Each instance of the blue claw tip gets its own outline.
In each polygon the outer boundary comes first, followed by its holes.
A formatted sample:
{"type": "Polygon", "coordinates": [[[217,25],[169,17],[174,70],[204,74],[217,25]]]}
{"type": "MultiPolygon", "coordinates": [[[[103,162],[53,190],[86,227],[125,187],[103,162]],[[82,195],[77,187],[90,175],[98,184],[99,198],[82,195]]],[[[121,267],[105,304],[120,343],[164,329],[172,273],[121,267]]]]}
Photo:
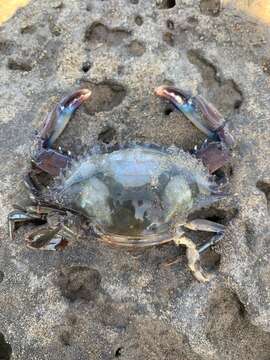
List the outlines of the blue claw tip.
{"type": "Polygon", "coordinates": [[[60,102],[55,108],[49,115],[46,120],[43,128],[39,136],[43,139],[43,147],[51,147],[55,141],[60,135],[63,131],[68,123],[74,111],[85,101],[91,96],[91,91],[87,89],[80,89],[67,96],[63,99],[60,102]]]}

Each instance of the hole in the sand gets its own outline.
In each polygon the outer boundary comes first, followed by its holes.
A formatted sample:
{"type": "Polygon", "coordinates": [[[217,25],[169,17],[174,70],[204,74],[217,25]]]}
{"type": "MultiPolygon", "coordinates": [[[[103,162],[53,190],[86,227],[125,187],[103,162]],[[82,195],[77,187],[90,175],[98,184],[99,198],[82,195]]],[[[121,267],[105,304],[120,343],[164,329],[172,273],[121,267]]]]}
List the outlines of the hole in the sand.
{"type": "Polygon", "coordinates": [[[118,358],[122,355],[122,351],[123,349],[124,348],[120,347],[115,351],[115,357],[118,358]]]}
{"type": "Polygon", "coordinates": [[[0,283],[3,281],[4,277],[4,272],[0,271],[0,283]]]}
{"type": "Polygon", "coordinates": [[[173,81],[169,79],[164,79],[163,83],[161,84],[168,86],[174,86],[175,85],[174,81],[173,81]]]}
{"type": "Polygon", "coordinates": [[[143,23],[143,19],[140,15],[136,15],[134,20],[136,25],[141,26],[143,23]]]}
{"type": "Polygon", "coordinates": [[[203,267],[209,271],[217,271],[220,265],[221,257],[218,253],[213,250],[215,249],[209,249],[209,250],[204,252],[201,256],[201,263],[203,267]]]}
{"type": "Polygon", "coordinates": [[[165,107],[164,111],[164,115],[168,116],[175,110],[170,106],[169,105],[165,107]]]}
{"type": "Polygon", "coordinates": [[[59,287],[63,296],[72,302],[78,300],[82,300],[91,301],[95,300],[98,295],[100,291],[101,281],[101,276],[98,270],[84,266],[72,266],[70,267],[63,267],[62,271],[58,275],[56,281],[55,281],[59,287]]]}
{"type": "Polygon", "coordinates": [[[36,29],[35,25],[27,25],[23,27],[20,30],[21,34],[33,34],[36,30],[36,29]]]}
{"type": "Polygon", "coordinates": [[[205,219],[206,219],[213,222],[220,223],[224,222],[224,218],[225,214],[224,215],[221,211],[219,214],[208,215],[205,219]]]}
{"type": "MultiPolygon", "coordinates": [[[[250,317],[245,306],[245,302],[250,302],[251,312],[254,311],[252,303],[247,296],[245,291],[241,291],[242,289],[236,288],[240,293],[235,293],[229,289],[228,285],[223,286],[220,283],[211,294],[207,297],[207,303],[208,309],[204,309],[207,316],[207,318],[204,324],[204,329],[206,338],[211,344],[215,344],[215,349],[224,354],[226,359],[252,359],[268,360],[270,352],[270,334],[266,332],[259,326],[255,326],[251,320],[253,313],[250,317]]],[[[263,288],[259,285],[256,289],[256,294],[252,295],[256,299],[266,295],[263,288]]],[[[236,266],[235,271],[239,271],[236,266]]],[[[262,280],[260,278],[257,282],[262,280]]]]}
{"type": "Polygon", "coordinates": [[[214,104],[218,109],[222,113],[227,114],[232,112],[236,110],[239,110],[244,100],[243,94],[237,83],[232,79],[225,79],[217,66],[217,63],[210,61],[205,57],[203,53],[197,50],[192,49],[187,52],[189,61],[198,68],[201,74],[203,82],[205,88],[211,89],[211,97],[207,99],[214,104]]]}
{"type": "Polygon", "coordinates": [[[270,179],[269,181],[263,180],[259,180],[256,184],[256,186],[259,190],[263,192],[266,198],[267,202],[268,209],[270,212],[270,179]]]}
{"type": "Polygon", "coordinates": [[[176,5],[176,1],[174,0],[156,0],[156,6],[160,9],[168,9],[172,8],[176,5]]]}
{"type": "Polygon", "coordinates": [[[170,30],[174,30],[174,22],[172,20],[168,19],[166,23],[168,29],[170,30]]]}
{"type": "Polygon", "coordinates": [[[12,349],[10,344],[6,342],[4,335],[0,331],[0,359],[3,360],[9,360],[11,359],[12,349]]]}
{"type": "Polygon", "coordinates": [[[200,0],[200,9],[202,14],[213,16],[218,16],[220,12],[221,8],[221,0],[200,0]]]}
{"type": "Polygon", "coordinates": [[[240,108],[242,104],[242,102],[244,101],[239,99],[235,101],[234,106],[235,111],[236,110],[240,109],[240,108]]]}
{"type": "Polygon", "coordinates": [[[86,109],[86,113],[92,115],[99,112],[112,110],[115,107],[122,103],[126,95],[126,90],[124,86],[117,82],[113,80],[106,80],[102,82],[98,83],[94,83],[86,80],[81,80],[81,86],[90,89],[92,93],[91,101],[85,103],[84,108],[86,109]]]}
{"type": "Polygon", "coordinates": [[[15,60],[10,58],[8,61],[7,67],[11,70],[18,71],[26,72],[30,72],[32,70],[32,66],[27,62],[23,60],[19,59],[15,60]]]}
{"type": "Polygon", "coordinates": [[[220,191],[225,193],[228,192],[228,187],[230,179],[233,175],[234,174],[234,170],[231,164],[227,163],[229,164],[225,164],[221,169],[217,169],[213,174],[215,177],[215,183],[220,187],[220,191]]]}
{"type": "Polygon", "coordinates": [[[51,34],[57,37],[61,35],[62,29],[56,24],[52,21],[51,21],[49,25],[49,28],[51,32],[51,34]]]}
{"type": "Polygon", "coordinates": [[[9,55],[13,52],[13,50],[15,43],[12,43],[14,42],[8,40],[0,39],[0,54],[9,55]]]}
{"type": "Polygon", "coordinates": [[[63,9],[65,5],[64,4],[62,1],[57,1],[53,3],[52,8],[58,10],[59,10],[63,9]]]}
{"type": "Polygon", "coordinates": [[[109,144],[114,138],[116,134],[116,130],[112,127],[108,126],[98,135],[98,140],[103,142],[104,143],[109,144]]]}
{"type": "Polygon", "coordinates": [[[188,218],[189,220],[198,219],[205,219],[225,225],[227,225],[230,221],[236,217],[239,211],[238,209],[234,208],[223,210],[225,209],[220,209],[213,207],[211,207],[207,209],[198,210],[192,213],[188,218]]]}
{"type": "Polygon", "coordinates": [[[197,25],[199,21],[198,21],[197,17],[193,16],[191,16],[187,18],[187,22],[192,25],[197,25]]]}
{"type": "Polygon", "coordinates": [[[265,74],[270,75],[270,59],[266,58],[264,58],[262,62],[262,69],[265,74]]]}
{"type": "Polygon", "coordinates": [[[125,68],[125,66],[121,64],[119,66],[118,64],[117,71],[118,75],[123,75],[125,68]]]}
{"type": "Polygon", "coordinates": [[[138,56],[138,57],[143,55],[145,51],[145,47],[143,43],[136,40],[133,40],[127,47],[129,54],[134,56],[138,56]]]}
{"type": "Polygon", "coordinates": [[[86,73],[90,70],[92,64],[88,61],[87,61],[83,63],[82,66],[82,70],[85,74],[86,73]]]}
{"type": "Polygon", "coordinates": [[[91,46],[94,47],[99,44],[104,44],[110,46],[117,46],[123,43],[123,42],[126,38],[130,36],[130,32],[124,29],[120,28],[110,28],[102,23],[98,22],[94,22],[86,29],[85,34],[84,40],[91,46]]]}
{"type": "Polygon", "coordinates": [[[238,304],[238,313],[241,319],[242,318],[246,318],[247,314],[247,312],[244,305],[240,300],[236,294],[235,294],[236,296],[236,300],[238,304]]]}
{"type": "Polygon", "coordinates": [[[218,169],[214,172],[215,178],[215,182],[218,183],[224,182],[226,178],[226,175],[223,169],[218,169]]]}
{"type": "Polygon", "coordinates": [[[250,250],[254,251],[254,250],[256,247],[256,236],[254,227],[254,223],[253,225],[252,222],[247,220],[244,224],[245,228],[245,237],[247,245],[248,246],[250,250]]]}
{"type": "Polygon", "coordinates": [[[71,335],[69,331],[65,330],[59,335],[61,336],[59,336],[61,343],[65,346],[70,346],[71,344],[71,335]]]}
{"type": "Polygon", "coordinates": [[[175,38],[174,34],[170,32],[167,32],[163,34],[163,38],[164,42],[166,42],[168,45],[173,46],[174,46],[175,42],[175,38]]]}

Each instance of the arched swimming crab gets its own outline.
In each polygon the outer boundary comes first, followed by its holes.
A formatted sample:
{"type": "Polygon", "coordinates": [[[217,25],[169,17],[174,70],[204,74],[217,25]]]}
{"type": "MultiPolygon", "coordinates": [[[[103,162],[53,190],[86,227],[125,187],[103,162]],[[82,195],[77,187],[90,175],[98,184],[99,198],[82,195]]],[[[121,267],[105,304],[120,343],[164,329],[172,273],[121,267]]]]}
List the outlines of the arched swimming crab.
{"type": "Polygon", "coordinates": [[[200,254],[220,240],[224,234],[224,226],[204,219],[188,220],[188,216],[195,210],[209,205],[225,196],[221,188],[216,182],[212,173],[224,165],[229,157],[229,148],[234,142],[221,115],[210,103],[200,96],[192,96],[186,92],[171,86],[160,86],[155,91],[156,95],[168,100],[194,124],[208,136],[201,149],[192,155],[174,147],[165,148],[152,145],[128,145],[102,153],[93,153],[83,159],[76,160],[53,149],[52,146],[64,129],[76,109],[91,96],[91,92],[86,89],[76,91],[62,100],[46,118],[42,128],[36,139],[32,159],[34,165],[25,182],[30,191],[34,205],[24,209],[18,209],[9,214],[9,226],[11,237],[16,223],[40,220],[47,224],[40,225],[26,237],[27,245],[32,248],[50,250],[63,249],[76,234],[69,226],[72,215],[88,219],[99,238],[110,244],[128,248],[152,246],[172,241],[177,245],[184,245],[187,249],[188,265],[196,279],[200,281],[207,281],[209,277],[200,266],[200,254]],[[185,233],[187,229],[211,232],[215,234],[209,241],[198,249],[194,243],[185,233]],[[44,172],[58,178],[57,184],[49,189],[37,185],[37,175],[44,172]]]}

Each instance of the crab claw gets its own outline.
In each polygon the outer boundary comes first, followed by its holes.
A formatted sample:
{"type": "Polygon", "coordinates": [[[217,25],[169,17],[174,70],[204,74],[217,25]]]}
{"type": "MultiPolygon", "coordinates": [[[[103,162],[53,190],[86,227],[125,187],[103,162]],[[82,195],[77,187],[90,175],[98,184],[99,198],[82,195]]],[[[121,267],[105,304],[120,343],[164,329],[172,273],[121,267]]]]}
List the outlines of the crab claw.
{"type": "Polygon", "coordinates": [[[173,104],[176,109],[180,111],[200,130],[207,135],[209,139],[222,142],[230,147],[234,142],[233,138],[228,131],[225,119],[212,104],[199,95],[194,97],[189,93],[187,92],[172,86],[161,86],[155,89],[156,95],[166,99],[173,104]]]}
{"type": "Polygon", "coordinates": [[[42,129],[39,135],[42,142],[42,148],[50,148],[63,131],[68,123],[72,115],[79,106],[91,96],[91,91],[87,89],[81,89],[76,91],[62,99],[59,103],[54,109],[46,118],[42,129]]]}
{"type": "Polygon", "coordinates": [[[76,91],[62,99],[58,105],[54,109],[46,118],[43,124],[43,128],[38,135],[34,144],[32,154],[32,160],[36,167],[35,173],[45,172],[53,176],[59,175],[61,169],[65,168],[70,161],[70,157],[62,154],[51,148],[55,141],[61,134],[70,120],[72,115],[79,106],[91,96],[91,91],[87,89],[82,89],[76,91]]]}

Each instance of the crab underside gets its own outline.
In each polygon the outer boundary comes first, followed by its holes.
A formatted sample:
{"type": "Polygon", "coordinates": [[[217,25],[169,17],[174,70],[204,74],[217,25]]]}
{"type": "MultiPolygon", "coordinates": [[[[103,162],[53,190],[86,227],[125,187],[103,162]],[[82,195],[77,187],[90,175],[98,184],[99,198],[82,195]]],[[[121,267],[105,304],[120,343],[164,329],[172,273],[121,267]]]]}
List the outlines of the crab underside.
{"type": "Polygon", "coordinates": [[[78,236],[71,226],[72,215],[77,215],[89,221],[100,239],[110,244],[129,248],[151,246],[173,241],[178,245],[186,246],[189,267],[198,281],[206,281],[210,278],[202,269],[199,261],[200,253],[206,250],[220,240],[224,234],[224,226],[204,219],[188,220],[190,214],[196,210],[208,206],[224,197],[224,193],[212,174],[226,163],[229,157],[229,148],[232,144],[233,140],[227,129],[224,119],[212,105],[200,96],[193,97],[178,88],[162,86],[156,89],[156,94],[168,100],[208,136],[202,148],[194,156],[175,147],[168,148],[143,144],[130,144],[113,151],[102,153],[94,153],[78,161],[51,148],[64,129],[76,108],[90,97],[91,92],[85,89],[76,91],[62,100],[48,116],[35,142],[35,149],[32,157],[33,169],[25,178],[25,182],[31,194],[34,205],[25,209],[18,209],[9,214],[9,225],[11,238],[16,223],[41,220],[47,224],[36,227],[34,231],[27,235],[26,240],[28,247],[49,250],[63,249],[73,237],[78,236]],[[215,234],[211,240],[197,249],[195,243],[185,235],[187,229],[211,232],[215,234]],[[49,190],[39,185],[37,179],[40,173],[46,173],[57,178],[49,190]]]}

